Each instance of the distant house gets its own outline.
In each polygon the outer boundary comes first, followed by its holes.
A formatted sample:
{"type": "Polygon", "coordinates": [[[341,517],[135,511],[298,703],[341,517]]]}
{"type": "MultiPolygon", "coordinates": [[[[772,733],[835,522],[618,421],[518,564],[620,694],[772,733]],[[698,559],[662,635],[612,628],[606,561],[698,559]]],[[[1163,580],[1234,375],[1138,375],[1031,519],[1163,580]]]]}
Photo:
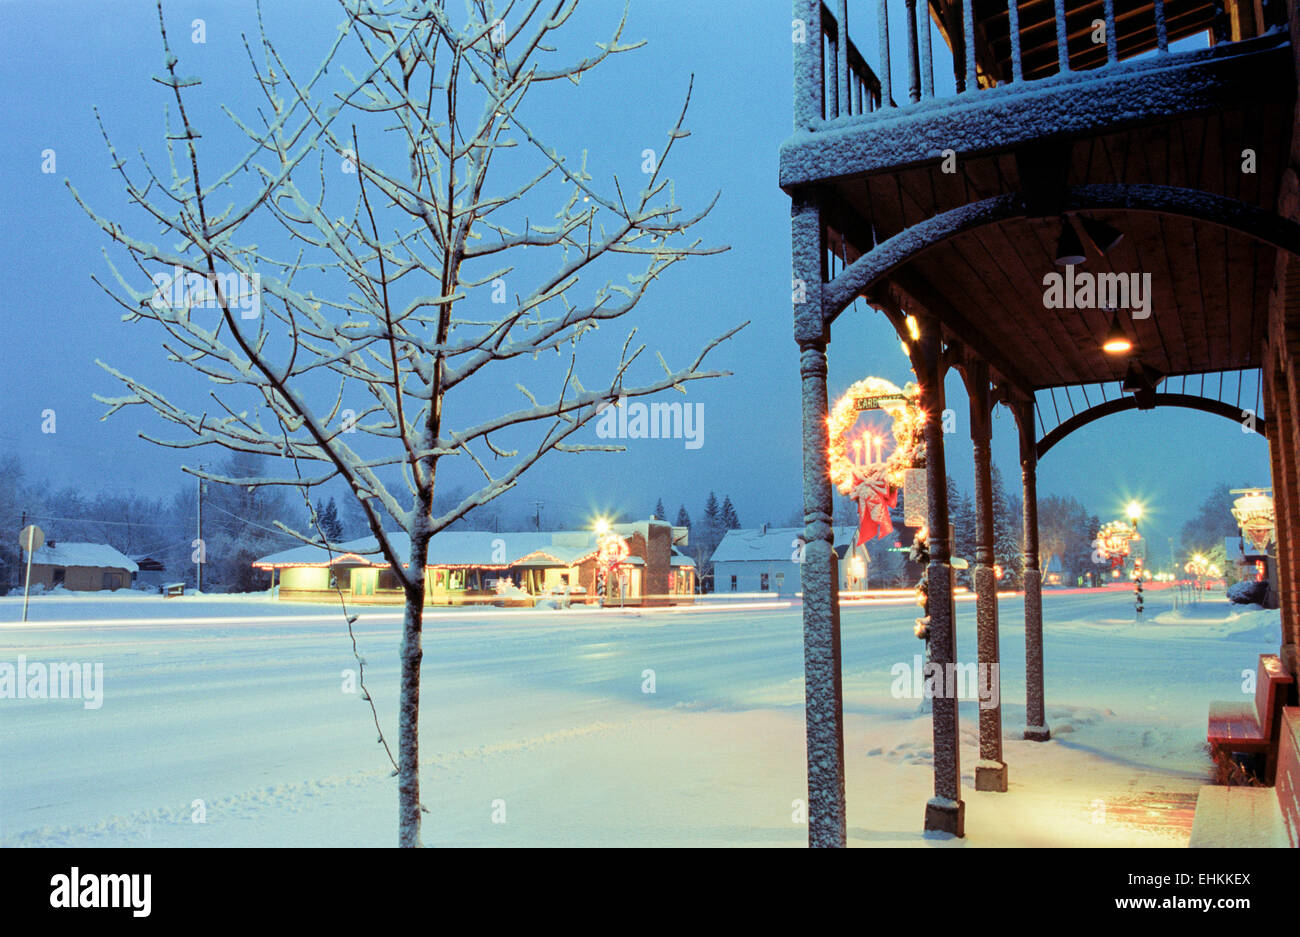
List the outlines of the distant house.
{"type": "Polygon", "coordinates": [[[134,578],[135,584],[161,588],[167,580],[165,567],[161,560],[149,555],[137,555],[130,557],[137,563],[138,572],[134,578]]]}
{"type": "MultiPolygon", "coordinates": [[[[496,604],[530,606],[540,597],[568,592],[572,601],[597,602],[599,546],[594,531],[519,532],[445,531],[435,535],[430,542],[425,579],[426,605],[496,604]]],[[[257,559],[253,568],[271,571],[281,601],[335,601],[340,591],[353,604],[401,604],[405,598],[397,578],[370,537],[335,545],[332,550],[306,545],[257,559]]],[[[605,578],[605,602],[628,605],[682,604],[693,601],[695,571],[693,562],[677,550],[687,532],[659,520],[613,525],[610,530],[624,539],[629,553],[617,571],[605,578]]],[[[409,555],[409,537],[396,532],[388,536],[400,559],[409,555]]]]}
{"type": "MultiPolygon", "coordinates": [[[[718,593],[737,592],[767,592],[783,595],[792,595],[800,590],[800,560],[804,529],[796,527],[773,528],[765,527],[727,531],[711,557],[714,573],[714,591],[718,593]]],[[[853,547],[857,532],[855,527],[835,527],[835,545],[839,557],[839,589],[846,590],[860,588],[859,582],[869,573],[864,561],[855,562],[855,557],[860,559],[862,550],[853,547]]]]}
{"type": "MultiPolygon", "coordinates": [[[[47,540],[44,546],[31,554],[31,582],[34,587],[39,584],[48,589],[60,586],[72,591],[97,591],[129,588],[133,577],[139,568],[136,562],[109,545],[103,544],[47,540]]],[[[20,575],[26,576],[25,565],[20,575]]]]}

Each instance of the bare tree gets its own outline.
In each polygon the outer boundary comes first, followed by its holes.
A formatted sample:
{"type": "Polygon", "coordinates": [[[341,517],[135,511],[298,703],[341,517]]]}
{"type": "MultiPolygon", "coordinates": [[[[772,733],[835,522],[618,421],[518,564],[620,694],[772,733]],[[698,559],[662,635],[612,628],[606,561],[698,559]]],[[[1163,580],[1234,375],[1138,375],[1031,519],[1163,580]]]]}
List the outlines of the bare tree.
{"type": "MultiPolygon", "coordinates": [[[[131,172],[100,120],[104,139],[129,199],[163,235],[149,242],[72,195],[133,262],[138,273],[108,261],[116,286],[101,284],[127,311],[125,320],[155,322],[170,360],[207,378],[210,403],[176,403],[170,395],[100,361],[127,389],[123,396],[100,399],[112,412],[139,404],[186,431],[181,439],[143,438],[182,449],[210,444],[273,457],[292,472],[236,478],[193,467],[186,471],[225,484],[317,486],[341,478],[357,497],[380,552],[405,590],[398,737],[399,844],[420,846],[418,719],[425,569],[430,537],[507,490],[546,453],[622,449],[621,445],[566,441],[617,398],[650,395],[730,372],[701,369],[704,356],[744,325],[717,336],[676,370],[658,355],[662,374],[632,380],[631,368],[644,351],[632,328],[592,390],[578,378],[578,346],[602,324],[628,316],[664,272],[687,257],[719,252],[688,233],[710,210],[686,216],[661,168],[683,130],[691,90],[642,189],[626,192],[616,177],[604,192],[594,184],[585,152],[576,164],[542,141],[521,105],[540,88],[577,82],[607,59],[642,45],[622,42],[626,6],[611,38],[588,57],[556,65],[558,33],[578,8],[578,0],[470,0],[455,22],[442,1],[339,0],[346,19],[313,73],[295,74],[259,21],[257,38],[243,40],[263,103],[252,117],[221,108],[246,141],[244,155],[219,174],[201,171],[200,151],[217,148],[201,135],[193,89],[200,81],[180,74],[158,3],[166,70],[154,79],[168,89],[167,171],[159,174],[143,151],[131,172]],[[434,484],[444,457],[471,462],[483,483],[445,512],[434,513],[434,484]],[[448,403],[467,414],[524,372],[554,386],[541,400],[519,381],[520,406],[451,425],[448,403]],[[579,295],[579,275],[599,272],[598,261],[621,275],[579,295]],[[498,314],[473,315],[490,290],[498,314]],[[389,519],[409,538],[409,547],[390,535],[389,519]],[[527,279],[530,287],[506,294],[506,283],[527,279]],[[344,406],[359,394],[367,401],[358,411],[344,406]]],[[[319,544],[319,530],[294,535],[319,544]]]]}

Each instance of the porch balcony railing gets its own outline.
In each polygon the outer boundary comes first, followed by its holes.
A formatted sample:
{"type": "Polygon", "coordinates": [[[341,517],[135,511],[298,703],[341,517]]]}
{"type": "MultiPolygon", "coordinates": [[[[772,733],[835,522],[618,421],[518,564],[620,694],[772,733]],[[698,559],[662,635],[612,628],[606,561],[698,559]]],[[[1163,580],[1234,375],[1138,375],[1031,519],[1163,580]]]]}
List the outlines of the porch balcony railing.
{"type": "MultiPolygon", "coordinates": [[[[1207,32],[1213,45],[1252,38],[1286,26],[1287,13],[1285,0],[1264,0],[1258,8],[1248,0],[1230,7],[1236,0],[1041,0],[999,0],[991,5],[973,0],[936,1],[936,31],[952,56],[952,90],[940,90],[939,97],[972,95],[990,87],[1047,80],[1073,72],[1102,70],[1124,60],[1149,55],[1170,56],[1170,42],[1207,32]]],[[[815,129],[819,123],[895,113],[936,95],[934,44],[930,4],[923,0],[798,0],[807,36],[796,62],[796,119],[802,129],[815,129]],[[849,36],[850,6],[855,18],[875,14],[875,48],[867,54],[849,36]],[[901,83],[892,59],[902,50],[901,83]]]]}

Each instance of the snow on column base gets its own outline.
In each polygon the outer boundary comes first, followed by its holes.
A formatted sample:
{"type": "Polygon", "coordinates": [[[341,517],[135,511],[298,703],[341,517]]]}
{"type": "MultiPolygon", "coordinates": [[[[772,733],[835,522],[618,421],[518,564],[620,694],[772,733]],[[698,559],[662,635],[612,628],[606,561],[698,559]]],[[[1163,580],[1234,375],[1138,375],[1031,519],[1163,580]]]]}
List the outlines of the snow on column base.
{"type": "Polygon", "coordinates": [[[1008,791],[1007,767],[1004,762],[982,760],[975,766],[975,787],[977,791],[985,791],[1004,792],[1008,791]]]}
{"type": "Polygon", "coordinates": [[[926,805],[924,829],[928,832],[938,832],[950,834],[959,837],[964,837],[964,814],[965,806],[964,801],[935,796],[931,798],[926,805]]]}
{"type": "Polygon", "coordinates": [[[1047,725],[1038,726],[1026,725],[1023,736],[1025,740],[1043,742],[1051,739],[1050,730],[1047,725]]]}

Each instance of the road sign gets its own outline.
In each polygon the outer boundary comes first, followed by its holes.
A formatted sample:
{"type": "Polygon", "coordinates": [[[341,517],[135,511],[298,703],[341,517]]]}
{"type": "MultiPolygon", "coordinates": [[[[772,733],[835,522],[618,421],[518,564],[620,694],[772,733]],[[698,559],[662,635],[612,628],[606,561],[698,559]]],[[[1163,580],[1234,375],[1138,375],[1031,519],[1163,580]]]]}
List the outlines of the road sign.
{"type": "Polygon", "coordinates": [[[35,525],[29,525],[20,530],[19,545],[26,553],[26,570],[22,621],[27,621],[31,571],[33,551],[41,549],[45,542],[43,531],[35,525]]]}
{"type": "Polygon", "coordinates": [[[21,549],[29,552],[41,549],[46,541],[42,530],[35,525],[28,525],[19,533],[19,545],[21,549]]]}
{"type": "Polygon", "coordinates": [[[901,394],[881,394],[854,398],[854,410],[859,411],[880,409],[887,403],[906,403],[906,398],[901,394]]]}

